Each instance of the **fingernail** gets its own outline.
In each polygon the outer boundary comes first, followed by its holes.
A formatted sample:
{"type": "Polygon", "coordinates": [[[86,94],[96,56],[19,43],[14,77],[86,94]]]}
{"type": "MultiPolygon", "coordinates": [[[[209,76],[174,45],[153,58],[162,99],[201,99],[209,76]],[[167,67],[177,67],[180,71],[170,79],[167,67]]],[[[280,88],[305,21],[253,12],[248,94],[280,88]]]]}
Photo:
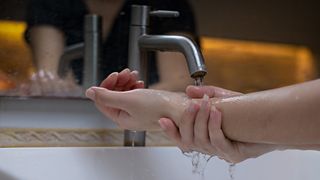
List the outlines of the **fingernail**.
{"type": "Polygon", "coordinates": [[[204,93],[203,99],[201,105],[202,108],[205,108],[209,106],[209,96],[205,94],[204,93]]]}
{"type": "Polygon", "coordinates": [[[114,72],[109,75],[110,76],[117,76],[118,74],[118,72],[114,72]]]}
{"type": "Polygon", "coordinates": [[[214,106],[212,106],[211,109],[212,115],[216,116],[220,116],[221,114],[221,112],[214,106]]]}
{"type": "Polygon", "coordinates": [[[130,72],[130,69],[129,68],[125,68],[122,72],[130,72]]]}
{"type": "Polygon", "coordinates": [[[87,97],[92,100],[95,100],[95,91],[91,88],[87,90],[86,93],[86,97],[87,97]]]}
{"type": "Polygon", "coordinates": [[[139,72],[135,70],[130,73],[138,75],[139,73],[139,72]]]}
{"type": "Polygon", "coordinates": [[[164,121],[160,119],[159,122],[159,126],[160,124],[161,129],[166,130],[167,128],[164,121]]]}
{"type": "Polygon", "coordinates": [[[205,95],[204,93],[203,100],[208,101],[209,99],[209,97],[206,93],[205,95]]]}

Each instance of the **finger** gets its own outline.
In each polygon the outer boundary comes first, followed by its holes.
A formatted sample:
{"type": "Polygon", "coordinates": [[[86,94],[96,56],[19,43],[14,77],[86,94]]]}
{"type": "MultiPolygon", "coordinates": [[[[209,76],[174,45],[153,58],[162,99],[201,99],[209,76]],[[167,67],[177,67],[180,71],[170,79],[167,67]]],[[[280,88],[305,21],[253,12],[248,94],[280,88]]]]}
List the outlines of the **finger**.
{"type": "Polygon", "coordinates": [[[182,116],[182,118],[180,122],[179,129],[181,136],[181,140],[183,144],[189,147],[189,146],[193,146],[194,140],[194,123],[197,112],[198,114],[199,107],[198,105],[191,102],[187,109],[184,112],[182,116]]]}
{"type": "Polygon", "coordinates": [[[112,91],[104,88],[98,87],[90,87],[86,92],[86,96],[92,100],[96,103],[114,108],[118,108],[119,109],[124,108],[128,106],[130,106],[131,103],[133,103],[130,94],[124,92],[116,91],[112,91]]]}
{"type": "Polygon", "coordinates": [[[208,131],[208,121],[210,114],[210,105],[209,97],[206,95],[205,94],[201,103],[201,106],[198,113],[197,113],[194,125],[194,134],[195,144],[200,147],[208,150],[211,144],[210,145],[210,141],[208,131]]]}
{"type": "Polygon", "coordinates": [[[137,81],[136,84],[131,88],[134,89],[140,89],[145,87],[144,82],[145,81],[137,81]]]}
{"type": "Polygon", "coordinates": [[[121,90],[129,81],[130,79],[130,70],[127,68],[125,69],[119,73],[117,83],[117,85],[115,86],[120,87],[121,90]]]}
{"type": "Polygon", "coordinates": [[[179,131],[177,127],[171,119],[165,118],[161,118],[159,121],[160,126],[161,128],[170,139],[174,141],[179,148],[184,152],[186,152],[190,150],[182,144],[181,137],[179,131]]]}
{"type": "Polygon", "coordinates": [[[210,112],[209,125],[209,133],[211,144],[217,148],[220,152],[220,154],[230,154],[234,152],[234,148],[231,141],[225,137],[223,132],[222,129],[222,117],[221,112],[214,107],[213,106],[211,113],[210,112]]]}
{"type": "Polygon", "coordinates": [[[242,95],[242,93],[229,90],[218,87],[212,86],[210,86],[214,89],[215,93],[214,92],[216,98],[217,97],[232,97],[242,95]]]}
{"type": "Polygon", "coordinates": [[[104,79],[100,85],[100,87],[103,87],[107,89],[114,90],[114,88],[117,82],[118,76],[118,72],[114,72],[112,73],[105,79],[104,79]]]}
{"type": "Polygon", "coordinates": [[[194,98],[202,98],[205,94],[209,96],[210,98],[215,96],[215,92],[214,88],[211,87],[213,86],[188,86],[186,89],[186,93],[189,97],[194,98]]]}
{"type": "Polygon", "coordinates": [[[194,98],[200,98],[204,96],[204,94],[207,94],[210,98],[215,97],[231,97],[241,95],[242,93],[237,92],[229,90],[224,89],[219,87],[211,86],[188,86],[186,90],[186,93],[189,97],[194,98]]]}
{"type": "Polygon", "coordinates": [[[175,125],[171,119],[166,118],[162,118],[159,120],[159,124],[161,128],[169,138],[173,140],[177,143],[180,143],[181,139],[181,137],[177,127],[175,125]]]}
{"type": "Polygon", "coordinates": [[[139,80],[139,76],[138,71],[134,71],[130,72],[130,74],[129,81],[125,85],[123,90],[130,90],[134,89],[134,87],[138,81],[139,80]]]}

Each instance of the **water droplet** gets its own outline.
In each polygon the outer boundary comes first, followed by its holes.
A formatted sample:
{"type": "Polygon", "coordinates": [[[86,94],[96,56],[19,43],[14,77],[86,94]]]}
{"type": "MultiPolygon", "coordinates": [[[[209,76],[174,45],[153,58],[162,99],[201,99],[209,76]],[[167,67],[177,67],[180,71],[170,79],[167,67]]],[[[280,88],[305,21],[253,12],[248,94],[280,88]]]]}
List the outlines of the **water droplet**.
{"type": "Polygon", "coordinates": [[[183,154],[187,157],[191,158],[192,168],[193,168],[192,171],[193,173],[201,175],[202,179],[204,179],[204,172],[207,165],[209,161],[213,156],[212,156],[198,152],[194,151],[190,152],[183,152],[183,154]]]}
{"type": "Polygon", "coordinates": [[[230,180],[234,180],[234,177],[236,164],[230,163],[229,166],[229,170],[228,168],[230,180]]]}

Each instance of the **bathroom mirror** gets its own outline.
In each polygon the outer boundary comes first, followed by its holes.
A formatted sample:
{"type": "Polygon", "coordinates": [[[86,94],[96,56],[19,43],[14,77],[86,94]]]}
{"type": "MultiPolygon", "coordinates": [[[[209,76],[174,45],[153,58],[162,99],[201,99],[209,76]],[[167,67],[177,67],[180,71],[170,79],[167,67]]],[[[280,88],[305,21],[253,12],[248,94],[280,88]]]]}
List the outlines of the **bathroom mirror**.
{"type": "MultiPolygon", "coordinates": [[[[249,92],[268,89],[305,81],[318,77],[318,62],[320,51],[320,30],[318,24],[320,20],[315,0],[299,1],[277,1],[273,0],[268,2],[242,1],[190,0],[186,2],[180,0],[159,3],[155,3],[156,8],[172,10],[180,10],[181,17],[176,19],[152,19],[152,25],[150,33],[187,33],[199,43],[205,58],[208,70],[208,74],[205,80],[205,84],[213,84],[238,91],[249,92]]],[[[0,6],[0,91],[2,96],[72,96],[81,97],[83,92],[82,84],[83,74],[83,68],[82,57],[68,64],[70,71],[62,80],[57,73],[58,63],[64,48],[79,43],[83,42],[83,15],[92,13],[103,15],[101,58],[107,61],[101,61],[98,66],[101,70],[99,82],[111,72],[126,68],[127,52],[128,30],[130,16],[127,4],[132,1],[61,0],[57,1],[43,0],[1,0],[0,6]],[[43,44],[32,44],[32,41],[41,41],[37,37],[45,38],[43,44]],[[44,25],[44,31],[34,30],[37,25],[44,25]]],[[[156,61],[150,61],[150,79],[155,82],[159,80],[159,66],[156,61]]]]}

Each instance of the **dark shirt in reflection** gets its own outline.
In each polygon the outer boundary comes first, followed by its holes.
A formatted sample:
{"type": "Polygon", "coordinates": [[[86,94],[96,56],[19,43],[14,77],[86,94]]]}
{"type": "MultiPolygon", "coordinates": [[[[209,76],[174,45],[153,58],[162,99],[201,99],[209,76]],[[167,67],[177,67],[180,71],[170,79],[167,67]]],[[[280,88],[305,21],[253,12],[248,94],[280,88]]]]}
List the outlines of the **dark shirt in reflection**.
{"type": "MultiPolygon", "coordinates": [[[[166,34],[172,32],[181,32],[190,34],[196,37],[196,31],[194,18],[192,9],[186,0],[126,0],[118,13],[118,15],[114,21],[109,33],[103,41],[102,50],[102,60],[99,66],[100,70],[103,74],[99,77],[104,77],[113,72],[122,70],[128,66],[128,52],[129,30],[131,8],[131,4],[149,5],[155,10],[174,10],[180,12],[180,17],[171,19],[172,18],[152,18],[150,26],[150,34],[166,34]]],[[[30,0],[30,3],[28,7],[27,20],[28,27],[26,33],[26,38],[28,42],[28,30],[33,27],[39,25],[51,25],[59,29],[64,32],[66,39],[66,46],[85,41],[83,37],[84,16],[89,13],[88,7],[83,0],[30,0]]],[[[158,81],[158,76],[156,63],[154,54],[152,54],[148,61],[149,71],[149,83],[151,84],[158,81]]],[[[71,65],[76,77],[81,84],[82,78],[83,60],[75,60],[71,65]]]]}

